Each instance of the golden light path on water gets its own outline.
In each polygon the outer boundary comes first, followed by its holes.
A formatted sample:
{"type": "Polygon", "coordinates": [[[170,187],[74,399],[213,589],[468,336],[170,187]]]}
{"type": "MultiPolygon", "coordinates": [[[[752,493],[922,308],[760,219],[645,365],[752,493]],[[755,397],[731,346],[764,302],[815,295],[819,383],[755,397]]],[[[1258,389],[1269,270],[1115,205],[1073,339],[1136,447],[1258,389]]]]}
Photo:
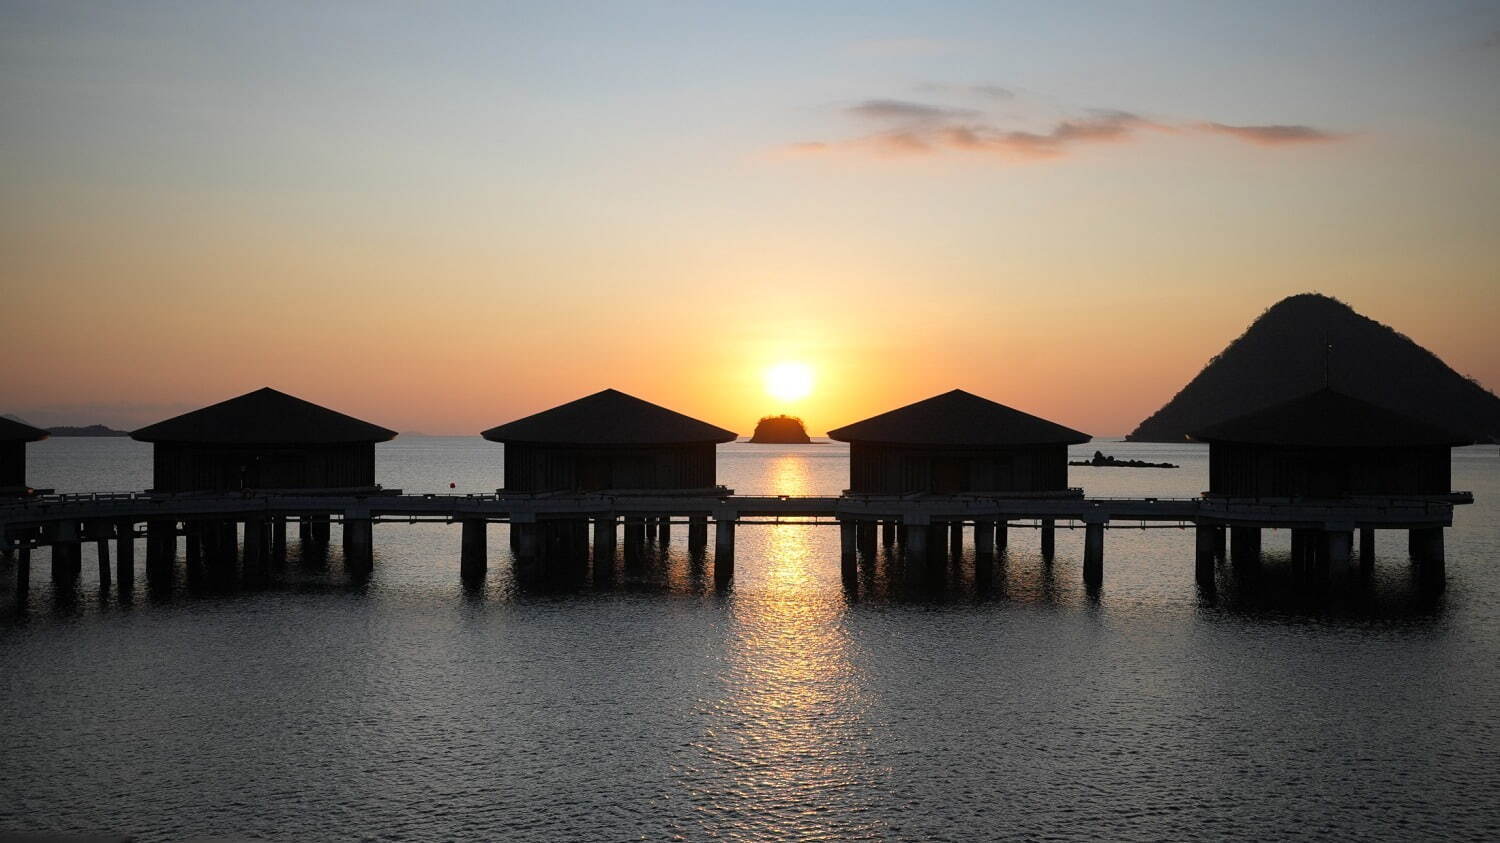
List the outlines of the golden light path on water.
{"type": "MultiPolygon", "coordinates": [[[[703,778],[714,786],[695,795],[705,823],[724,836],[763,839],[789,834],[804,839],[819,837],[817,815],[876,774],[868,753],[870,729],[866,721],[868,683],[862,680],[853,658],[854,644],[843,625],[848,604],[818,580],[827,577],[829,566],[817,564],[837,535],[827,528],[798,525],[773,525],[744,529],[747,555],[757,560],[754,575],[733,594],[722,677],[723,696],[710,704],[708,733],[699,745],[719,774],[703,778]],[[755,813],[722,814],[721,807],[757,805],[755,813]]],[[[777,494],[807,494],[810,489],[807,461],[790,455],[776,459],[768,468],[772,487],[777,494]]],[[[846,814],[836,836],[863,836],[876,830],[849,826],[846,814]]]]}

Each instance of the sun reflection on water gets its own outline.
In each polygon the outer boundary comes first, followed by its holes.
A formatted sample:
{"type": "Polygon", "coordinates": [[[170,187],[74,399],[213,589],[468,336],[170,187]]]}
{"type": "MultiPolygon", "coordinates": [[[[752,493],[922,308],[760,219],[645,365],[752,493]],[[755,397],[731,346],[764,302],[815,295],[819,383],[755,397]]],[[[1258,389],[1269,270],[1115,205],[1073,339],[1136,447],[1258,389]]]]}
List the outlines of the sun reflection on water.
{"type": "MultiPolygon", "coordinates": [[[[755,556],[765,564],[745,589],[736,588],[731,607],[732,632],[722,675],[723,696],[710,704],[707,734],[697,746],[719,774],[698,779],[711,784],[695,793],[704,821],[721,833],[761,837],[785,832],[808,833],[810,817],[842,805],[879,773],[869,757],[866,684],[852,658],[854,646],[843,624],[847,603],[817,585],[824,567],[815,563],[826,549],[817,527],[776,525],[761,528],[765,548],[755,556]],[[727,809],[748,803],[764,807],[753,816],[727,809]]],[[[777,460],[778,489],[797,489],[799,459],[777,460]]],[[[829,812],[844,818],[838,828],[824,830],[841,837],[867,834],[874,830],[847,825],[848,811],[829,812]]]]}

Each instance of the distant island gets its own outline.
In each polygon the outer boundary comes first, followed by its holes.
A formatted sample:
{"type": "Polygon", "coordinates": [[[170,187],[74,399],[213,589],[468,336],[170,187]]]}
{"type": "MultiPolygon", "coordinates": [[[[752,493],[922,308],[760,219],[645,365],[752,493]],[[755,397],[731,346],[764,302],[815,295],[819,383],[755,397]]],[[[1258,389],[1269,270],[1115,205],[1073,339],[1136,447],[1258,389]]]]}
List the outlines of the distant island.
{"type": "Polygon", "coordinates": [[[128,436],[130,432],[117,430],[98,424],[84,426],[61,426],[49,428],[47,432],[56,437],[119,437],[128,436]]]}
{"type": "Polygon", "coordinates": [[[1394,329],[1359,314],[1342,301],[1313,292],[1288,297],[1271,306],[1171,399],[1127,436],[1127,441],[1182,442],[1196,430],[1329,386],[1344,393],[1486,442],[1500,438],[1500,399],[1474,380],[1454,371],[1437,356],[1394,329]]]}
{"type": "Polygon", "coordinates": [[[1096,450],[1092,458],[1088,460],[1070,461],[1069,466],[1108,467],[1153,468],[1164,468],[1169,469],[1178,468],[1177,464],[1167,463],[1156,463],[1131,459],[1122,460],[1112,456],[1107,456],[1096,450]]]}
{"type": "MultiPolygon", "coordinates": [[[[98,424],[83,426],[58,426],[44,429],[52,436],[59,437],[113,437],[128,436],[130,432],[117,430],[98,424]]],[[[10,414],[0,414],[1,418],[36,427],[40,425],[32,425],[20,417],[10,414]]]]}
{"type": "Polygon", "coordinates": [[[749,442],[754,443],[779,444],[810,444],[811,440],[806,431],[803,421],[797,417],[784,415],[762,417],[759,421],[749,442]]]}

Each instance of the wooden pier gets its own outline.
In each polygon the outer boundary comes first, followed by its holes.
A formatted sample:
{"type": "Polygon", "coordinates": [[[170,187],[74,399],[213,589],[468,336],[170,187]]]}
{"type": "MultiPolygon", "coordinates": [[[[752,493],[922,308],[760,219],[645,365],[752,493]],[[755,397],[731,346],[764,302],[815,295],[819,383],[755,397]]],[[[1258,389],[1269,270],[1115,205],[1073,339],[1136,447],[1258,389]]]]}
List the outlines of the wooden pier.
{"type": "Polygon", "coordinates": [[[101,583],[113,576],[125,587],[134,579],[135,541],[145,530],[148,578],[171,570],[183,550],[189,565],[242,560],[245,579],[264,578],[272,561],[286,558],[288,524],[296,522],[302,547],[327,547],[334,522],[341,526],[344,560],[352,570],[367,570],[374,562],[374,523],[442,522],[463,525],[458,550],[464,577],[482,576],[487,566],[489,524],[505,523],[517,564],[545,566],[564,557],[611,563],[622,541],[627,554],[650,538],[666,541],[674,525],[686,525],[689,547],[706,553],[712,522],[715,580],[724,584],[733,577],[736,526],[743,524],[801,524],[839,527],[843,574],[853,577],[879,543],[901,548],[910,575],[921,575],[922,561],[972,545],[977,560],[992,559],[1007,548],[1012,529],[1036,529],[1043,557],[1052,557],[1057,526],[1084,529],[1083,577],[1090,587],[1102,584],[1107,528],[1192,527],[1196,529],[1195,560],[1198,577],[1211,583],[1215,561],[1232,557],[1236,563],[1258,561],[1263,528],[1292,529],[1294,558],[1312,564],[1349,564],[1357,531],[1360,565],[1371,564],[1375,530],[1407,530],[1411,558],[1438,582],[1443,576],[1443,529],[1452,525],[1453,507],[1473,502],[1467,492],[1416,497],[1272,498],[1087,498],[1079,491],[1007,497],[938,494],[806,496],[752,496],[717,488],[700,490],[466,495],[297,490],[163,494],[150,492],[38,496],[0,503],[0,552],[17,558],[17,586],[24,598],[32,550],[49,546],[55,580],[77,579],[83,543],[97,542],[101,583]],[[109,543],[115,543],[114,572],[110,570],[109,543]]]}

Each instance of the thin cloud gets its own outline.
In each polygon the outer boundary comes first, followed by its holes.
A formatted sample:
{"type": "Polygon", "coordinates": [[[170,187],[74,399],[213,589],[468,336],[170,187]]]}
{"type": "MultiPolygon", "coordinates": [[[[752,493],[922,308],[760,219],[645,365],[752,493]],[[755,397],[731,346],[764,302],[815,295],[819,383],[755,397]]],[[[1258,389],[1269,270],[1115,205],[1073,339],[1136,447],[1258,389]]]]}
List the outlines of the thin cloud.
{"type": "Polygon", "coordinates": [[[1500,30],[1497,30],[1479,45],[1483,48],[1492,49],[1500,48],[1500,30]]]}
{"type": "Polygon", "coordinates": [[[1145,132],[1168,133],[1183,135],[1219,135],[1263,147],[1288,146],[1335,142],[1348,136],[1303,124],[1236,125],[1209,121],[1188,122],[1155,120],[1124,110],[1094,109],[1081,116],[1057,120],[1044,129],[1018,128],[1005,119],[986,118],[978,111],[893,99],[872,99],[844,108],[845,113],[888,125],[880,131],[849,139],[808,141],[783,147],[781,152],[793,155],[821,155],[851,152],[893,157],[933,155],[951,151],[1014,160],[1045,160],[1062,158],[1085,146],[1129,143],[1145,132]]]}
{"type": "Polygon", "coordinates": [[[1327,142],[1341,140],[1346,135],[1331,132],[1304,125],[1232,125],[1214,122],[1198,123],[1196,128],[1201,131],[1227,135],[1253,144],[1265,146],[1280,146],[1327,142]]]}
{"type": "Polygon", "coordinates": [[[856,116],[869,119],[886,120],[920,121],[972,117],[978,114],[974,110],[949,108],[901,100],[885,99],[871,99],[847,108],[847,112],[856,116]]]}

